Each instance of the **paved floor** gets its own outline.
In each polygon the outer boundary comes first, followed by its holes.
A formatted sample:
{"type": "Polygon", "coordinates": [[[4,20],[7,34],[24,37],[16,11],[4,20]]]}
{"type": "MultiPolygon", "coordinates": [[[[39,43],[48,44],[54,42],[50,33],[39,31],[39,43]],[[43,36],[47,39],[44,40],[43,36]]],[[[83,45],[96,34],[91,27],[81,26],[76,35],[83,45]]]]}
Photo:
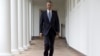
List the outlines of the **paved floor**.
{"type": "MultiPolygon", "coordinates": [[[[68,47],[67,47],[66,43],[64,39],[56,39],[55,44],[55,49],[54,56],[85,56],[83,55],[68,47]]],[[[25,51],[20,53],[20,54],[14,56],[43,56],[43,52],[44,46],[43,47],[44,42],[43,44],[43,39],[36,39],[32,41],[31,44],[31,45],[28,50],[25,51]]]]}

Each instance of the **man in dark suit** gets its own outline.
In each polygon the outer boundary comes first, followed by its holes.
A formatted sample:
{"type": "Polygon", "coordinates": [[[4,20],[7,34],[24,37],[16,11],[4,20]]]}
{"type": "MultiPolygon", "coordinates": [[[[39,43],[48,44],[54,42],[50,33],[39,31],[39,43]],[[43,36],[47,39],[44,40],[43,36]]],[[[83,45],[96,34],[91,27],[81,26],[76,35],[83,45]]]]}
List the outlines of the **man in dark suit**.
{"type": "Polygon", "coordinates": [[[54,43],[56,34],[58,37],[59,35],[59,21],[57,11],[52,10],[52,2],[50,1],[48,1],[46,5],[47,5],[47,10],[43,12],[42,13],[40,19],[40,37],[44,36],[44,56],[48,56],[48,51],[50,51],[49,56],[53,56],[54,48],[54,43]]]}

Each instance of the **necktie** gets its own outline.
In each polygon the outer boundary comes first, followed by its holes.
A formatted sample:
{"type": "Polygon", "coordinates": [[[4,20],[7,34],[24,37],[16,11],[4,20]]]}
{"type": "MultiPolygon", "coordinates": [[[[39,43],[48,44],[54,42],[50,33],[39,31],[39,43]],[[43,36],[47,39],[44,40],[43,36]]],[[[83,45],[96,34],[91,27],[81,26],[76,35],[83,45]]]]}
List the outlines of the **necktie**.
{"type": "Polygon", "coordinates": [[[51,20],[51,12],[49,10],[48,16],[50,22],[51,20]]]}

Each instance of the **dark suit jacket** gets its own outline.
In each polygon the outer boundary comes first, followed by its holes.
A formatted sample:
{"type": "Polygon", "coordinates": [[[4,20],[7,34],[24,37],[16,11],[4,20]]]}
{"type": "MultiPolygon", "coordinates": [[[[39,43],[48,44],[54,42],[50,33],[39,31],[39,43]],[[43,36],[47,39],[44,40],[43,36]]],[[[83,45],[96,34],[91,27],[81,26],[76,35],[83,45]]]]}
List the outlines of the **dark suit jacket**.
{"type": "Polygon", "coordinates": [[[52,10],[52,17],[50,23],[47,15],[47,11],[42,12],[40,19],[40,33],[43,33],[43,35],[47,35],[51,27],[53,28],[55,32],[59,32],[59,21],[57,11],[52,10]]]}

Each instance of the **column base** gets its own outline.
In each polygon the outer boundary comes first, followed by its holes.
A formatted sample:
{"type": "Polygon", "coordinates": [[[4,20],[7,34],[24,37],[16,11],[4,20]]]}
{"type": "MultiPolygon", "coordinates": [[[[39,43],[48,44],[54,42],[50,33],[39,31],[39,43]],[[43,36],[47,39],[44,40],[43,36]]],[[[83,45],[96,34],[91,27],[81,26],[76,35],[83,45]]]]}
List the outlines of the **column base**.
{"type": "Polygon", "coordinates": [[[27,46],[27,50],[28,48],[29,50],[30,44],[27,44],[26,48],[27,46]]]}
{"type": "Polygon", "coordinates": [[[25,50],[21,47],[20,46],[19,51],[23,52],[21,51],[23,51],[25,50]]]}
{"type": "Polygon", "coordinates": [[[14,54],[20,54],[19,50],[17,49],[13,49],[12,52],[12,54],[16,55],[14,54]]]}
{"type": "Polygon", "coordinates": [[[29,48],[26,46],[22,47],[26,50],[29,48]]]}
{"type": "Polygon", "coordinates": [[[0,53],[0,56],[15,56],[9,53],[0,53]]]}
{"type": "Polygon", "coordinates": [[[27,44],[28,49],[30,46],[30,44],[27,44]]]}

